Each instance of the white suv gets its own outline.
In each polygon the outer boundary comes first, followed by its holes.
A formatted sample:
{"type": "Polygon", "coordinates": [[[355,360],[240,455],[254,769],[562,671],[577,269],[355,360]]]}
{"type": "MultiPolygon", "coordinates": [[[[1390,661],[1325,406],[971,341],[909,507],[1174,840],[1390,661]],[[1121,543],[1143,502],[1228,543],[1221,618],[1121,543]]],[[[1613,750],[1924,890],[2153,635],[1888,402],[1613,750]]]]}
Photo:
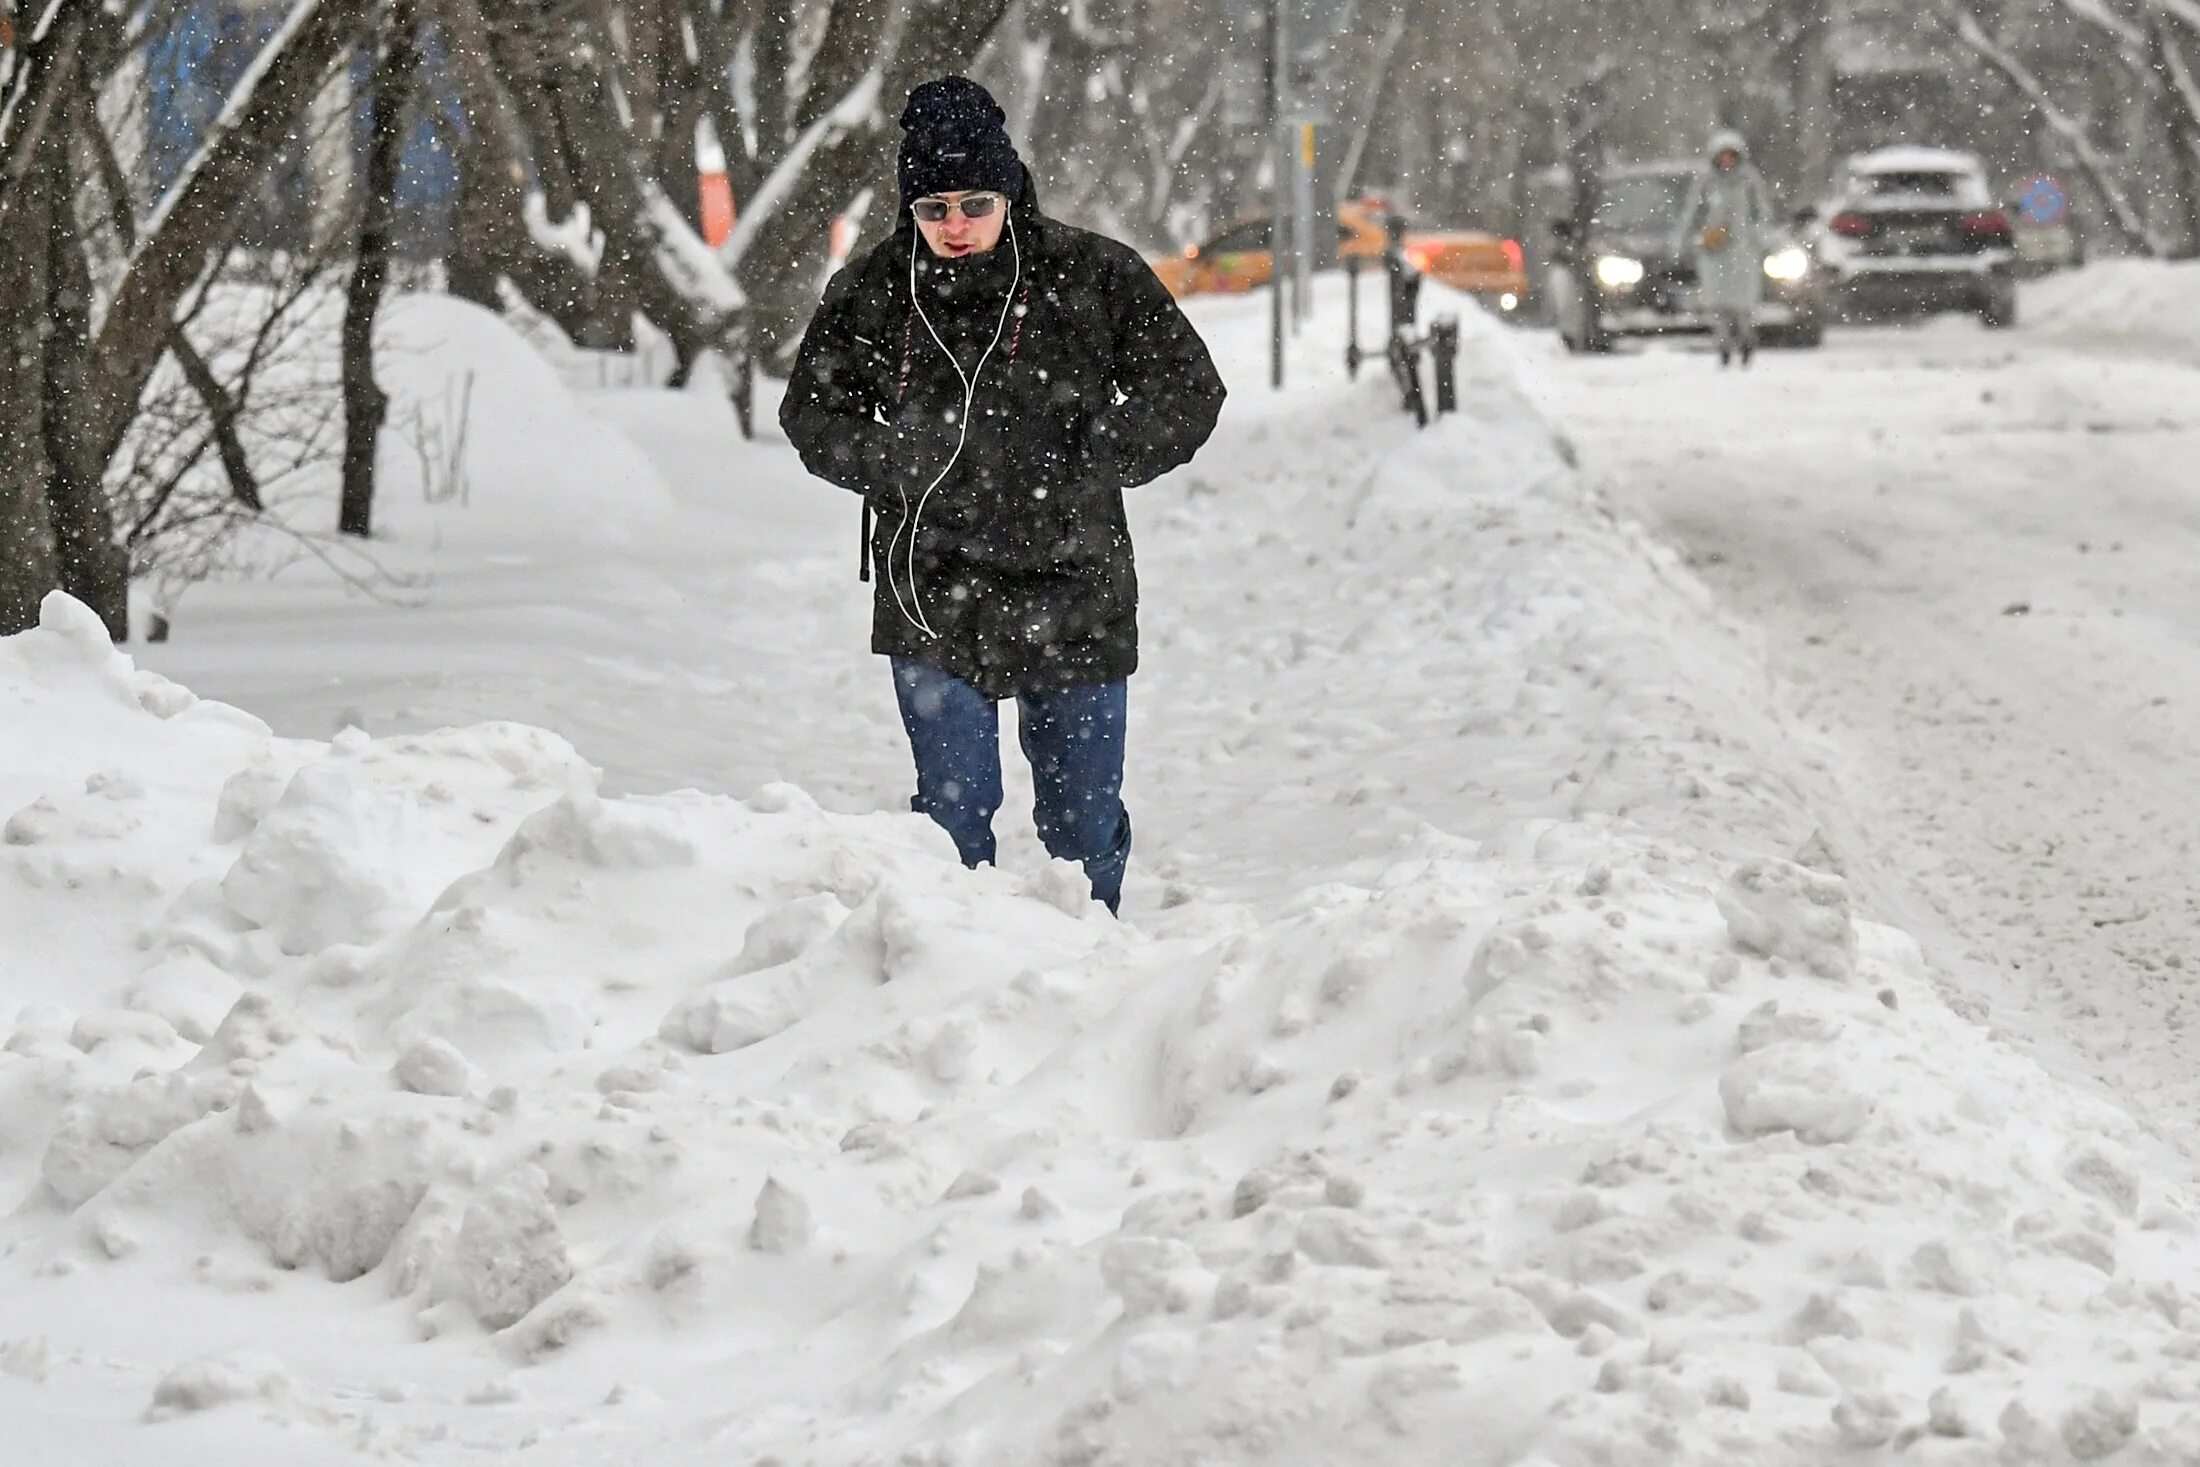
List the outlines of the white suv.
{"type": "Polygon", "coordinates": [[[1943,149],[1903,147],[1855,155],[1845,161],[1837,188],[1819,212],[1819,251],[1836,308],[1848,314],[1958,310],[1976,313],[1991,329],[2012,326],[2016,322],[2015,237],[2010,216],[1996,201],[1983,164],[1975,155],[1943,149]]]}

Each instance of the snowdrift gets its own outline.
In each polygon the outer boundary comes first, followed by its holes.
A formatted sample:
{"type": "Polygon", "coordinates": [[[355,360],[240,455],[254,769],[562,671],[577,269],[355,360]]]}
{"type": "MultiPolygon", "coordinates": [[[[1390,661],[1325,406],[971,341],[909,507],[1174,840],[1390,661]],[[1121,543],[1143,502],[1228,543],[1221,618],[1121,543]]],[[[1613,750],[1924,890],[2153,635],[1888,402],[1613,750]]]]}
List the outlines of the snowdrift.
{"type": "Polygon", "coordinates": [[[2183,356],[2200,356],[2200,263],[2135,260],[2107,261],[2047,277],[2026,287],[2025,306],[2035,324],[2059,334],[2127,343],[2134,342],[2183,356]]]}
{"type": "MultiPolygon", "coordinates": [[[[207,536],[188,513],[165,529],[137,595],[164,616],[172,616],[200,581],[254,582],[286,575],[311,581],[347,576],[391,596],[417,591],[462,552],[510,557],[581,543],[618,548],[667,514],[673,495],[636,441],[597,418],[540,353],[503,318],[464,301],[434,294],[393,298],[377,322],[375,371],[390,403],[378,457],[372,545],[324,543],[338,522],[341,447],[336,370],[343,303],[340,292],[321,291],[294,306],[296,319],[257,378],[266,401],[242,419],[239,430],[248,455],[261,472],[266,516],[224,524],[219,536],[207,536]]],[[[198,435],[159,428],[131,451],[151,456],[136,471],[154,482],[173,472],[186,491],[227,499],[227,483],[211,454],[185,465],[177,450],[198,435]]],[[[270,309],[261,287],[228,286],[208,304],[216,338],[248,343],[259,314],[270,309]]],[[[239,345],[215,353],[220,371],[238,370],[239,345]]],[[[169,363],[153,395],[181,390],[169,363]]]]}
{"type": "Polygon", "coordinates": [[[668,508],[672,495],[647,457],[631,439],[596,418],[545,359],[503,318],[451,296],[409,295],[392,300],[377,331],[377,372],[392,397],[392,419],[413,444],[385,448],[381,463],[385,530],[409,537],[436,535],[448,542],[504,547],[589,542],[616,547],[668,508]]]}
{"type": "MultiPolygon", "coordinates": [[[[291,740],[134,667],[63,597],[0,660],[0,1400],[35,1460],[347,1460],[360,1449],[422,1460],[952,1464],[1815,1463],[1906,1451],[1931,1462],[2188,1461],[2200,1448],[2200,1321],[2192,1199],[2145,1177],[2135,1122],[2052,1079],[1945,1006],[1911,939],[1867,919],[1823,842],[1771,847],[1761,831],[1812,828],[1801,756],[1735,710],[1765,683],[1675,564],[1588,498],[1505,380],[1492,329],[1478,325],[1463,417],[1406,443],[1341,392],[1308,432],[1385,448],[1356,498],[1309,478],[1299,492],[1340,502],[1325,550],[1404,571],[1322,584],[1366,611],[1334,650],[1337,677],[1379,681],[1414,644],[1454,734],[1413,767],[1467,760],[1523,814],[1473,837],[1439,827],[1440,800],[1369,777],[1339,798],[1369,804],[1372,859],[1259,907],[1173,890],[1165,907],[1112,923],[1061,867],[962,872],[945,837],[917,816],[829,814],[796,788],[616,799],[554,733],[506,724],[387,739],[291,740]]],[[[1242,468],[1310,451],[1258,419],[1227,449],[1242,468]]]]}

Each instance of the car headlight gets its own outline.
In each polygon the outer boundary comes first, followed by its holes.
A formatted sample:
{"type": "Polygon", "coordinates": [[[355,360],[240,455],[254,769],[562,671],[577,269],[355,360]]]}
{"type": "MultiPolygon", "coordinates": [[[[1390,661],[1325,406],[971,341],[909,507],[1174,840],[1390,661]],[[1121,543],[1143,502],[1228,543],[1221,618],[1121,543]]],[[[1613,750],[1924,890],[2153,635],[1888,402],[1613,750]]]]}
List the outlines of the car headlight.
{"type": "Polygon", "coordinates": [[[1604,288],[1615,290],[1628,288],[1641,282],[1646,274],[1644,264],[1639,260],[1627,256],[1607,255],[1599,258],[1595,266],[1595,277],[1604,288]]]}
{"type": "Polygon", "coordinates": [[[1776,251],[1765,258],[1763,268],[1765,275],[1776,282],[1791,283],[1802,279],[1810,272],[1811,262],[1807,252],[1799,247],[1790,246],[1776,251]]]}

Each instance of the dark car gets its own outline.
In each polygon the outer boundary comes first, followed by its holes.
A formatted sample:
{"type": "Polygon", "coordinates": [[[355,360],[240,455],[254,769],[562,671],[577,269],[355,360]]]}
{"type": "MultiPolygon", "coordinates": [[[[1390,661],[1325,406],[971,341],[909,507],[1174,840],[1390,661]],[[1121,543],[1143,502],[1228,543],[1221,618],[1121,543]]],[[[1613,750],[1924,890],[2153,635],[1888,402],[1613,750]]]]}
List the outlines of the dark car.
{"type": "MultiPolygon", "coordinates": [[[[1712,322],[1696,308],[1694,265],[1679,245],[1681,214],[1701,165],[1688,159],[1619,165],[1604,171],[1587,240],[1564,239],[1547,272],[1546,293],[1557,328],[1569,351],[1601,350],[1617,337],[1708,331],[1712,322]],[[1590,289],[1586,299],[1571,262],[1577,249],[1587,263],[1590,289]]],[[[1764,287],[1755,319],[1767,344],[1813,347],[1822,344],[1824,325],[1823,275],[1806,243],[1785,229],[1777,231],[1763,263],[1764,287]]]]}
{"type": "Polygon", "coordinates": [[[1823,208],[1819,252],[1827,268],[1832,302],[1845,315],[1956,311],[1975,313],[1990,329],[2014,326],[2017,317],[2016,282],[2018,259],[2015,232],[2008,212],[1997,205],[1983,163],[1974,155],[1949,150],[1907,147],[1856,155],[1846,160],[1833,195],[1823,208]]]}

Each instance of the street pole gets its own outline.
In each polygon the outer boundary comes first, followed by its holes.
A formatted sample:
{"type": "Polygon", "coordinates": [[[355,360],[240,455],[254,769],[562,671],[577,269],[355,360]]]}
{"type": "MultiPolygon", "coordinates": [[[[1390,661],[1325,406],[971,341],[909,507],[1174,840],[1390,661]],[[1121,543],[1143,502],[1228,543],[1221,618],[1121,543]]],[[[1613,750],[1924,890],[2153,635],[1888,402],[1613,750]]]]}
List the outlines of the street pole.
{"type": "Polygon", "coordinates": [[[1299,125],[1294,170],[1297,222],[1295,260],[1299,321],[1302,326],[1310,317],[1313,266],[1320,248],[1317,243],[1314,209],[1314,176],[1316,129],[1312,122],[1303,122],[1299,125]]]}
{"type": "Polygon", "coordinates": [[[1272,174],[1270,208],[1272,388],[1280,389],[1284,385],[1286,224],[1285,193],[1288,164],[1284,124],[1284,98],[1286,54],[1285,0],[1270,0],[1268,23],[1269,136],[1272,174]]]}

